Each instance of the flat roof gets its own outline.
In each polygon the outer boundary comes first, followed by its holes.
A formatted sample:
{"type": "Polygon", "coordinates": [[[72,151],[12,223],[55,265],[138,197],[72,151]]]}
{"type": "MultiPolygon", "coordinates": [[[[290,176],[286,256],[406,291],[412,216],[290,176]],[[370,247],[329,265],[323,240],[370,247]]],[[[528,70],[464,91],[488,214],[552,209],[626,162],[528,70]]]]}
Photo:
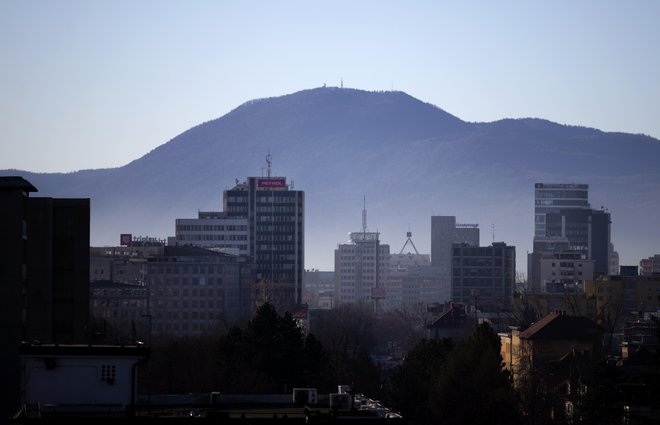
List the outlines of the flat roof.
{"type": "Polygon", "coordinates": [[[21,189],[28,192],[38,192],[37,188],[35,187],[28,181],[22,177],[18,176],[2,176],[0,179],[0,189],[6,189],[4,190],[13,189],[21,189]]]}

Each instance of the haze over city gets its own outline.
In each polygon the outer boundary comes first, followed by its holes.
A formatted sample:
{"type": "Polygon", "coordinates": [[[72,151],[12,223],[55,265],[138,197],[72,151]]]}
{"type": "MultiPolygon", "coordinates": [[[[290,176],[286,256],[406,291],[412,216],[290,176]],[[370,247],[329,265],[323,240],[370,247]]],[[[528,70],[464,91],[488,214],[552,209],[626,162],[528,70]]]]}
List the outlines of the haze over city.
{"type": "Polygon", "coordinates": [[[0,376],[0,423],[75,422],[273,424],[499,425],[651,423],[660,422],[660,195],[660,1],[559,1],[542,4],[517,0],[460,2],[344,1],[230,1],[0,1],[0,376]]]}
{"type": "Polygon", "coordinates": [[[245,101],[288,93],[325,84],[371,90],[399,90],[440,107],[467,121],[487,122],[504,118],[537,117],[563,123],[660,137],[660,95],[659,4],[650,0],[631,4],[611,1],[559,2],[532,4],[523,1],[447,3],[443,2],[248,2],[232,3],[198,2],[187,4],[159,1],[90,3],[79,1],[48,3],[23,1],[0,3],[0,148],[0,169],[12,168],[37,172],[60,172],[125,165],[195,125],[221,116],[245,101]]]}

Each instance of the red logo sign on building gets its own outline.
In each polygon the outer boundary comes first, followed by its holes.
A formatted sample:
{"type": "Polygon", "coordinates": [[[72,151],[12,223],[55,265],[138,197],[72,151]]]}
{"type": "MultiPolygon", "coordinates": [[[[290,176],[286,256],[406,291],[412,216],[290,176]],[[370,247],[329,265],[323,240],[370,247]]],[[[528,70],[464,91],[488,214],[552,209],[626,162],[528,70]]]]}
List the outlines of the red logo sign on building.
{"type": "Polygon", "coordinates": [[[132,234],[121,234],[120,237],[120,245],[123,246],[131,246],[132,244],[132,234]]]}
{"type": "Polygon", "coordinates": [[[260,188],[284,188],[286,185],[286,179],[284,178],[260,178],[257,182],[257,186],[260,188]]]}

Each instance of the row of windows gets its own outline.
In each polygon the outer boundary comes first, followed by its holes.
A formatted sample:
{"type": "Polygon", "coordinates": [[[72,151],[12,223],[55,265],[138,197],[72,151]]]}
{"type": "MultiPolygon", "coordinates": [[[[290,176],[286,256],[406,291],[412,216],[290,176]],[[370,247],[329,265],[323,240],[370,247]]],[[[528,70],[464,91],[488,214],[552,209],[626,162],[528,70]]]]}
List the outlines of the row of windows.
{"type": "Polygon", "coordinates": [[[94,318],[101,319],[142,319],[142,315],[146,313],[146,309],[142,311],[130,310],[115,310],[99,309],[92,312],[94,318]]]}
{"type": "Polygon", "coordinates": [[[275,261],[294,261],[298,258],[297,257],[294,253],[288,254],[281,254],[273,255],[266,253],[268,254],[257,254],[257,260],[262,261],[269,261],[272,259],[275,261]]]}
{"type": "Polygon", "coordinates": [[[247,225],[189,225],[181,224],[177,226],[177,231],[238,231],[247,231],[247,225]]]}
{"type": "Polygon", "coordinates": [[[147,272],[152,276],[160,274],[194,274],[192,275],[200,274],[204,275],[211,274],[219,274],[223,275],[235,273],[238,267],[234,265],[230,266],[215,265],[201,266],[172,266],[150,265],[147,272]]]}
{"type": "Polygon", "coordinates": [[[258,235],[256,239],[258,241],[294,241],[294,236],[290,234],[272,234],[270,235],[258,235]]]}
{"type": "Polygon", "coordinates": [[[211,288],[206,288],[194,289],[190,290],[187,288],[167,287],[156,289],[152,288],[151,295],[153,297],[163,298],[164,297],[179,297],[179,294],[184,297],[192,296],[195,297],[220,297],[220,298],[224,296],[224,290],[220,288],[215,289],[211,288]]]}
{"type": "MultiPolygon", "coordinates": [[[[355,277],[350,275],[348,276],[342,276],[340,277],[340,281],[342,285],[349,284],[355,281],[355,277]]],[[[376,277],[373,275],[362,275],[362,281],[375,281],[376,277]]],[[[381,282],[383,280],[382,276],[381,278],[381,282]]]]}
{"type": "Polygon", "coordinates": [[[260,222],[265,222],[286,223],[300,223],[302,220],[302,216],[297,217],[292,215],[272,215],[270,216],[259,216],[255,219],[260,222]]]}
{"type": "Polygon", "coordinates": [[[177,236],[177,240],[182,241],[226,241],[243,241],[247,240],[247,235],[243,234],[233,234],[229,235],[221,234],[181,234],[177,236]]]}
{"type": "Polygon", "coordinates": [[[498,277],[502,276],[502,269],[492,269],[488,268],[484,269],[462,269],[458,268],[453,270],[454,276],[469,276],[492,277],[498,277]]]}
{"type": "Polygon", "coordinates": [[[167,323],[163,324],[159,323],[154,325],[154,330],[159,332],[166,331],[178,331],[180,330],[185,332],[190,330],[195,331],[210,331],[214,328],[215,324],[203,323],[167,323]]]}
{"type": "Polygon", "coordinates": [[[141,299],[125,299],[121,300],[117,299],[92,299],[92,306],[100,308],[101,307],[112,307],[117,308],[121,307],[129,309],[132,308],[140,309],[138,308],[146,308],[147,304],[146,298],[141,299]]]}
{"type": "Polygon", "coordinates": [[[261,204],[262,203],[290,203],[295,200],[294,199],[295,193],[292,193],[291,196],[257,196],[257,203],[261,204]]]}
{"type": "Polygon", "coordinates": [[[293,252],[295,249],[295,244],[293,243],[288,244],[276,243],[273,243],[269,244],[261,244],[257,245],[256,249],[262,251],[286,251],[293,252]]]}
{"type": "MultiPolygon", "coordinates": [[[[165,300],[155,300],[152,306],[154,310],[172,308],[176,309],[180,308],[187,309],[199,309],[197,308],[206,309],[212,309],[216,307],[221,308],[224,302],[221,298],[217,300],[193,300],[189,303],[187,299],[182,301],[176,300],[169,301],[165,300]]],[[[158,312],[157,315],[165,314],[169,318],[171,314],[177,313],[174,318],[178,318],[178,313],[176,312],[168,311],[163,313],[158,312]]],[[[188,313],[184,311],[183,314],[183,318],[187,318],[188,313]]]]}
{"type": "Polygon", "coordinates": [[[297,210],[295,205],[285,205],[277,206],[263,205],[259,205],[257,209],[257,215],[269,213],[292,213],[297,212],[302,213],[302,207],[298,207],[297,210]]]}
{"type": "Polygon", "coordinates": [[[91,292],[92,297],[118,297],[120,298],[125,296],[136,297],[146,297],[146,288],[143,286],[138,288],[113,288],[93,289],[91,292]]]}
{"type": "Polygon", "coordinates": [[[276,232],[289,233],[295,230],[290,227],[292,226],[282,225],[257,225],[256,228],[257,232],[276,232]]]}
{"type": "Polygon", "coordinates": [[[580,199],[588,199],[588,190],[565,190],[557,189],[541,190],[537,189],[535,193],[535,198],[539,199],[542,198],[561,198],[565,199],[569,198],[580,199]]]}

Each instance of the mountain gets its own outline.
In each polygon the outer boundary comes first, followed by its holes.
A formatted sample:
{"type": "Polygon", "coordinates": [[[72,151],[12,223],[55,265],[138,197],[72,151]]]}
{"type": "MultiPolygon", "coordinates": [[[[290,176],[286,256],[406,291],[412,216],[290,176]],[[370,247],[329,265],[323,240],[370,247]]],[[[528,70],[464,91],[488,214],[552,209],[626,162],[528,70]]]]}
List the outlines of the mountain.
{"type": "Polygon", "coordinates": [[[247,102],[222,117],[191,128],[142,157],[122,167],[61,174],[42,174],[11,170],[0,171],[2,175],[22,175],[40,189],[36,196],[90,197],[92,206],[92,245],[117,244],[120,232],[163,237],[174,234],[174,219],[196,216],[198,210],[222,210],[222,191],[248,176],[263,175],[266,154],[273,154],[273,173],[294,180],[296,189],[306,191],[306,268],[332,269],[335,245],[346,241],[348,232],[361,229],[362,196],[366,196],[370,231],[381,231],[381,239],[397,253],[404,244],[406,231],[411,230],[418,250],[430,253],[430,215],[455,215],[460,223],[480,223],[482,244],[500,240],[517,246],[519,271],[526,271],[525,252],[532,249],[534,182],[564,182],[589,183],[592,208],[606,207],[612,214],[612,238],[624,264],[637,264],[640,259],[660,252],[660,195],[660,141],[649,136],[604,132],[589,128],[562,125],[541,119],[507,119],[489,123],[470,123],[401,92],[371,92],[339,88],[316,88],[283,96],[247,102]]]}

